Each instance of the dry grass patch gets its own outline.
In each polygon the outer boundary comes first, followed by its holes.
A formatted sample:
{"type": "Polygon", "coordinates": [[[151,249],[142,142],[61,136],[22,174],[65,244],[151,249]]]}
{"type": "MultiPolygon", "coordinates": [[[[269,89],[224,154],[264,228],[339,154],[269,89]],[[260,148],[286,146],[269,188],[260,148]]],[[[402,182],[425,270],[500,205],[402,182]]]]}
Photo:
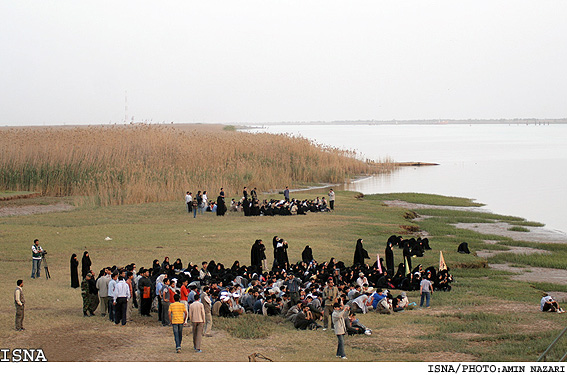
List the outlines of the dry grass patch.
{"type": "Polygon", "coordinates": [[[79,202],[89,202],[104,206],[121,204],[153,202],[182,199],[187,190],[207,190],[214,200],[221,186],[229,196],[240,194],[243,186],[255,186],[261,191],[268,191],[295,184],[339,183],[358,175],[377,173],[394,169],[394,163],[377,163],[358,159],[355,152],[317,145],[304,138],[280,135],[222,131],[218,126],[193,128],[151,125],[123,126],[55,127],[49,128],[0,128],[0,189],[15,191],[37,191],[49,196],[80,196],[79,202]]]}

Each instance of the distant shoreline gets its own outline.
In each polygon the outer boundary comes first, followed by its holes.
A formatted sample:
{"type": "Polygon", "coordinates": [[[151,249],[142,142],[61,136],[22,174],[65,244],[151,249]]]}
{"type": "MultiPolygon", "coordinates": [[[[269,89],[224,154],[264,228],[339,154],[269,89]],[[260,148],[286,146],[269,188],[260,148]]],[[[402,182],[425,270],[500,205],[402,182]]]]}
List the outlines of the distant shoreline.
{"type": "Polygon", "coordinates": [[[516,118],[512,119],[430,119],[398,120],[394,119],[390,120],[345,120],[341,121],[337,120],[333,121],[300,121],[278,122],[236,122],[228,124],[249,128],[250,127],[255,128],[264,126],[285,125],[289,125],[293,126],[300,125],[453,125],[492,124],[527,125],[539,125],[562,124],[567,124],[567,118],[516,118]]]}
{"type": "Polygon", "coordinates": [[[232,125],[237,127],[237,129],[250,128],[260,128],[264,126],[287,125],[293,126],[302,125],[406,125],[461,125],[484,124],[535,125],[541,126],[555,124],[567,124],[567,118],[515,118],[511,119],[422,119],[398,120],[394,119],[388,120],[344,120],[322,121],[284,121],[250,122],[216,122],[204,123],[182,122],[154,122],[116,123],[96,124],[98,123],[72,124],[67,123],[59,124],[32,124],[20,125],[0,124],[0,127],[16,127],[20,128],[31,127],[49,127],[104,126],[108,127],[117,126],[140,125],[147,125],[200,128],[219,127],[223,127],[227,125],[232,125]]]}

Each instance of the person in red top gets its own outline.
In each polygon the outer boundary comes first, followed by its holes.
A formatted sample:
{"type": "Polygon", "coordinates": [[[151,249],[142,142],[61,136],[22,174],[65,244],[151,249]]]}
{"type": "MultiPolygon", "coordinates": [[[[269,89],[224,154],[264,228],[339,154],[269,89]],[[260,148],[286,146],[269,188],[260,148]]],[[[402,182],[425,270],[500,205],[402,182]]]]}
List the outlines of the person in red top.
{"type": "Polygon", "coordinates": [[[185,305],[185,309],[187,313],[185,317],[184,325],[187,325],[188,313],[188,299],[189,289],[187,288],[188,282],[188,280],[184,280],[180,289],[180,302],[185,305]]]}
{"type": "Polygon", "coordinates": [[[175,280],[171,280],[169,287],[169,302],[170,304],[175,302],[174,297],[174,296],[176,293],[175,289],[176,285],[176,281],[175,280]]]}

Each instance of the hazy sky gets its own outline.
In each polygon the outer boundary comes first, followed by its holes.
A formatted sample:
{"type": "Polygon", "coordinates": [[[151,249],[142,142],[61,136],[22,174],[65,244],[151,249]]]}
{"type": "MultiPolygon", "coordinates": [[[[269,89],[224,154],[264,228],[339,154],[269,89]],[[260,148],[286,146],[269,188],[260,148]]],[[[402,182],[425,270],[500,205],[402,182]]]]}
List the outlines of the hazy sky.
{"type": "Polygon", "coordinates": [[[567,117],[567,1],[454,1],[402,1],[265,0],[253,1],[152,1],[0,0],[0,125],[123,123],[126,115],[136,121],[169,122],[246,122],[373,119],[567,117]]]}

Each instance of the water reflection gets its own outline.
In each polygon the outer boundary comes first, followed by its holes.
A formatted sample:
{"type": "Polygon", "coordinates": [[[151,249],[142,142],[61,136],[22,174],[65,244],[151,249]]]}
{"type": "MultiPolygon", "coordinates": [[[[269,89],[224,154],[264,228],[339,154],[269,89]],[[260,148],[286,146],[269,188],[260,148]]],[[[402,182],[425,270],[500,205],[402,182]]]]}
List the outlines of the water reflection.
{"type": "Polygon", "coordinates": [[[364,193],[415,192],[467,197],[486,204],[486,208],[496,213],[523,217],[529,220],[545,223],[548,228],[567,232],[567,199],[563,196],[567,190],[567,175],[564,171],[567,163],[567,125],[536,126],[497,124],[476,124],[472,125],[375,125],[371,126],[349,125],[312,125],[272,126],[254,130],[273,133],[289,133],[305,137],[315,142],[345,149],[355,149],[365,158],[377,160],[389,157],[396,161],[415,161],[439,163],[439,166],[405,167],[392,173],[365,179],[344,186],[348,189],[364,193]]]}

